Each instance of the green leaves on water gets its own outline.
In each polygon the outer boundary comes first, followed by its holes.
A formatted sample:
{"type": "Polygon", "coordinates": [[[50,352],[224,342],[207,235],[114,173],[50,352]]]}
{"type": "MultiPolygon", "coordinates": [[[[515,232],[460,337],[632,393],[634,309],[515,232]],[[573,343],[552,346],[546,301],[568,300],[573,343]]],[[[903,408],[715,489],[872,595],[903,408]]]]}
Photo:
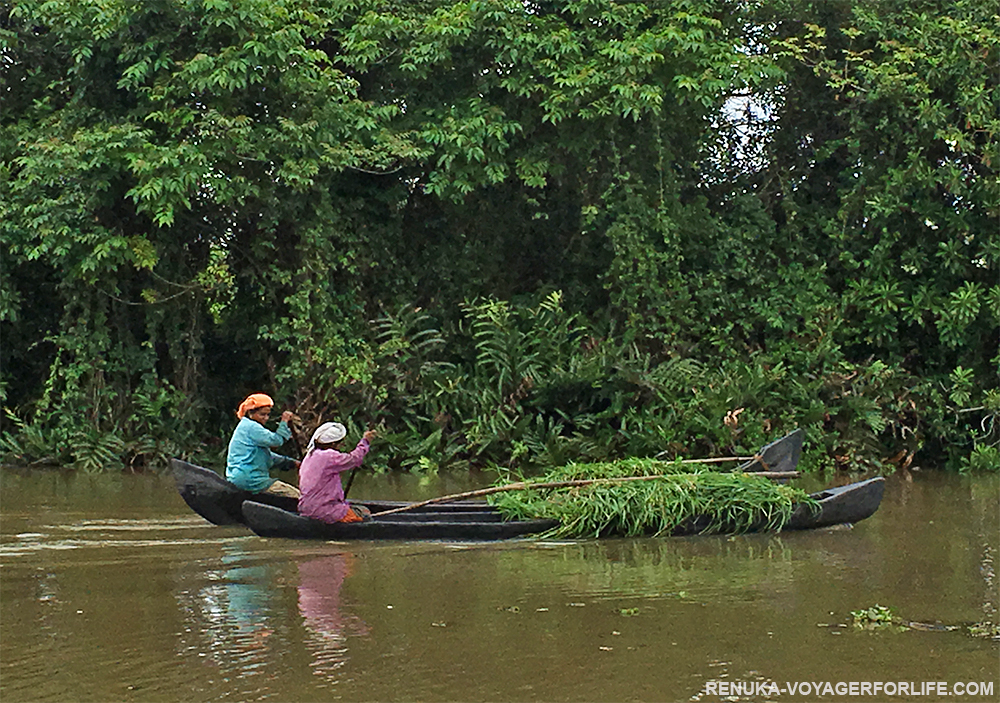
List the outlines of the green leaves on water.
{"type": "Polygon", "coordinates": [[[861,629],[877,629],[891,626],[899,622],[899,618],[894,614],[891,608],[876,604],[873,606],[856,611],[851,611],[854,627],[861,629]]]}

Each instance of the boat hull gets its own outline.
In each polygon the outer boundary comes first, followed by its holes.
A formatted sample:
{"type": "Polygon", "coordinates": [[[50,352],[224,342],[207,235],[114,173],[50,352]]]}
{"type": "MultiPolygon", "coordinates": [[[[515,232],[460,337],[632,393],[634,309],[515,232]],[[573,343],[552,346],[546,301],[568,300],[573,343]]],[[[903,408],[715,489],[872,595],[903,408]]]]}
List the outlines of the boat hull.
{"type": "MultiPolygon", "coordinates": [[[[249,500],[269,505],[292,512],[297,512],[297,499],[284,496],[252,493],[239,488],[212,471],[177,459],[171,459],[171,466],[177,490],[187,505],[195,512],[213,524],[220,525],[246,524],[242,509],[243,502],[249,500]]],[[[415,509],[413,513],[480,513],[497,514],[495,509],[484,501],[457,501],[452,503],[427,506],[415,509]]],[[[374,501],[355,501],[375,513],[407,506],[412,503],[401,501],[374,501]]]]}
{"type": "MultiPolygon", "coordinates": [[[[459,501],[426,505],[367,523],[347,523],[331,525],[297,515],[297,499],[266,494],[256,494],[240,489],[214,472],[174,458],[171,463],[178,492],[190,508],[210,522],[219,525],[248,524],[258,535],[307,539],[423,539],[496,540],[538,533],[556,525],[552,520],[506,521],[495,508],[484,501],[459,501]],[[251,523],[249,514],[259,516],[258,523],[251,523]],[[263,510],[260,506],[271,508],[279,512],[263,510]],[[248,515],[247,504],[254,506],[248,515]]],[[[862,521],[877,511],[884,492],[884,479],[879,477],[813,494],[819,505],[814,507],[803,504],[796,507],[782,530],[804,530],[862,521]]],[[[801,452],[801,435],[798,431],[762,449],[763,465],[757,470],[795,467],[801,452]]],[[[686,522],[670,534],[679,535],[765,531],[769,528],[766,520],[760,520],[748,528],[735,525],[714,525],[706,518],[696,518],[686,522]]],[[[375,514],[412,504],[400,501],[357,501],[375,514]]]]}
{"type": "Polygon", "coordinates": [[[242,513],[242,504],[243,500],[256,499],[286,509],[295,510],[297,506],[297,499],[288,497],[263,494],[255,494],[239,488],[212,471],[177,459],[171,459],[171,467],[178,492],[187,505],[195,512],[213,524],[220,525],[244,524],[242,513]]]}
{"type": "Polygon", "coordinates": [[[430,540],[453,541],[492,541],[509,539],[539,533],[556,526],[559,522],[551,520],[505,521],[498,515],[472,512],[402,513],[380,518],[376,514],[372,521],[351,523],[327,523],[300,515],[277,507],[248,500],[243,503],[242,508],[246,522],[252,531],[259,536],[295,539],[346,540],[430,540]]]}
{"type": "MultiPolygon", "coordinates": [[[[807,530],[845,524],[854,524],[870,517],[878,510],[884,493],[885,478],[878,477],[870,479],[810,494],[819,503],[815,506],[803,503],[794,507],[791,515],[780,531],[807,530]]],[[[674,536],[681,536],[703,534],[720,534],[753,533],[771,531],[767,519],[760,519],[748,526],[733,524],[714,525],[708,517],[700,517],[686,521],[670,533],[674,536]]]]}
{"type": "Polygon", "coordinates": [[[798,505],[783,529],[788,530],[814,529],[842,524],[854,524],[870,517],[878,510],[884,494],[885,480],[882,476],[826,490],[811,495],[820,502],[818,512],[805,505],[798,505]]]}
{"type": "MultiPolygon", "coordinates": [[[[241,504],[246,523],[258,536],[297,539],[348,540],[437,540],[470,541],[502,540],[536,534],[555,527],[558,523],[553,520],[505,521],[500,515],[473,511],[458,511],[450,513],[398,513],[364,523],[344,523],[328,524],[276,507],[249,500],[241,504]]],[[[878,477],[846,486],[828,489],[811,495],[818,501],[818,506],[798,505],[782,530],[805,530],[858,522],[872,516],[879,507],[884,491],[884,478],[878,477]]],[[[768,531],[768,522],[762,519],[747,528],[734,525],[713,525],[708,518],[694,518],[670,533],[675,536],[703,534],[724,534],[768,531]]]]}

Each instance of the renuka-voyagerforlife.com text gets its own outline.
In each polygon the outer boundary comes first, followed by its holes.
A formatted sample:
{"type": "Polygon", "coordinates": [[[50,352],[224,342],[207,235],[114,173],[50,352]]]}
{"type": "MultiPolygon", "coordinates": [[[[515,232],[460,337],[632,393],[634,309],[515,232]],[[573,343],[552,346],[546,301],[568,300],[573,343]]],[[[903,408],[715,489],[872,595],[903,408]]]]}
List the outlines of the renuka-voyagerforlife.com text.
{"type": "Polygon", "coordinates": [[[945,682],[812,682],[785,682],[783,686],[773,681],[710,681],[705,684],[704,694],[720,696],[748,695],[765,696],[795,695],[800,696],[880,696],[884,697],[905,696],[960,696],[993,697],[994,682],[960,682],[952,684],[945,682]]]}

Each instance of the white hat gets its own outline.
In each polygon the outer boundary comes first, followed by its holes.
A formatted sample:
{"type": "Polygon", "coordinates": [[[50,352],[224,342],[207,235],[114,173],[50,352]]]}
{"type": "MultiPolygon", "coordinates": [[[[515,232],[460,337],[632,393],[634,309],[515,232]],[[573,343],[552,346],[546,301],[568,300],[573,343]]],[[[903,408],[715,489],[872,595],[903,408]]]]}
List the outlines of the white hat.
{"type": "Polygon", "coordinates": [[[313,451],[317,442],[325,444],[333,444],[343,439],[347,433],[346,428],[342,424],[334,422],[327,422],[320,425],[314,432],[307,448],[307,453],[313,451]]]}

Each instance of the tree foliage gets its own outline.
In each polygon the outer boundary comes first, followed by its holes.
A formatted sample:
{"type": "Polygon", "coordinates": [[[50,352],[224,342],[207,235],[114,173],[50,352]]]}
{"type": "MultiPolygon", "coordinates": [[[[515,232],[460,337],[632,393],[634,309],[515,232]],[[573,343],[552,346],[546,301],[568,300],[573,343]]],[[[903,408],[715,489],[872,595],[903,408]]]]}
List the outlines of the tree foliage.
{"type": "Polygon", "coordinates": [[[641,455],[752,450],[774,432],[805,425],[812,465],[845,467],[950,457],[955,466],[989,466],[1000,438],[1000,337],[997,12],[986,0],[786,0],[764,3],[706,0],[511,2],[507,0],[249,0],[18,0],[0,12],[0,303],[4,445],[8,455],[100,466],[210,449],[228,430],[233,408],[246,393],[265,389],[299,412],[305,429],[333,414],[355,426],[384,421],[387,466],[416,470],[641,455]]]}

